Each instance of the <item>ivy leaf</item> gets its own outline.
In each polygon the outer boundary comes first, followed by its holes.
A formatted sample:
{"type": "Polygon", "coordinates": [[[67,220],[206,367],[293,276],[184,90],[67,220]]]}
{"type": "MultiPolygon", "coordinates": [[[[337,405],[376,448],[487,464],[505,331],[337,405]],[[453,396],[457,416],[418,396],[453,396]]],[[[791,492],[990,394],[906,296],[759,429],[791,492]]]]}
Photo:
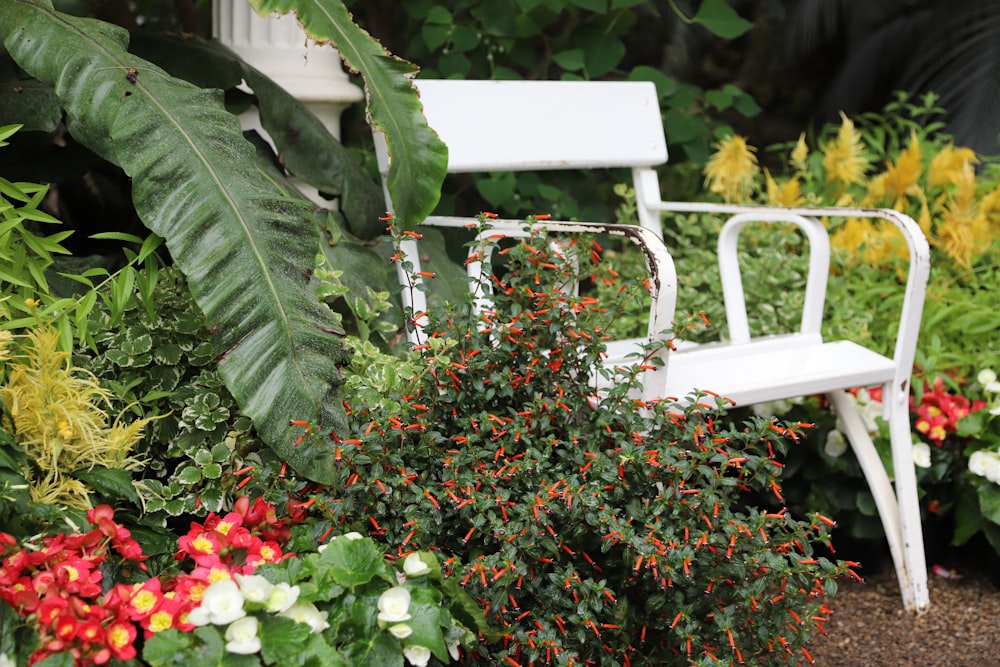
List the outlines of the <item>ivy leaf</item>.
{"type": "Polygon", "coordinates": [[[724,0],[704,0],[692,21],[699,23],[715,35],[728,39],[734,39],[746,33],[754,24],[744,19],[724,0]]]}

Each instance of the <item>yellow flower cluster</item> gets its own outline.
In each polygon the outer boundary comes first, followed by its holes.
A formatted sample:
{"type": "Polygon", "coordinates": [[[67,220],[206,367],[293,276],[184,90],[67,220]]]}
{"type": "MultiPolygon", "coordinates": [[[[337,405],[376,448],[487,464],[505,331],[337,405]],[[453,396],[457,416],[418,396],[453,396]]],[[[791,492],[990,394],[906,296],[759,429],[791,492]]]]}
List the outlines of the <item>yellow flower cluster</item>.
{"type": "Polygon", "coordinates": [[[753,191],[754,182],[759,172],[757,160],[754,154],[755,148],[748,146],[746,138],[734,135],[715,143],[716,151],[705,166],[706,184],[711,192],[721,195],[726,202],[735,202],[744,201],[750,197],[753,191]]]}
{"type": "MultiPolygon", "coordinates": [[[[790,175],[779,181],[764,169],[763,186],[758,189],[766,202],[779,206],[828,205],[893,208],[910,215],[920,224],[931,244],[958,266],[967,270],[1000,236],[1000,184],[980,184],[975,169],[977,158],[971,149],[920,138],[913,129],[904,148],[877,171],[865,150],[863,138],[850,118],[843,114],[836,136],[820,145],[821,160],[810,160],[809,148],[802,134],[789,155],[790,175]]],[[[719,142],[705,169],[707,188],[729,202],[750,202],[754,195],[760,170],[752,146],[748,146],[745,138],[734,136],[719,142]]],[[[831,244],[868,264],[881,265],[906,254],[904,242],[890,225],[863,219],[846,219],[833,230],[831,244]]]]}
{"type": "Polygon", "coordinates": [[[142,463],[132,455],[133,446],[140,440],[147,419],[108,425],[108,417],[99,405],[107,401],[108,392],[69,363],[69,354],[58,349],[59,332],[44,328],[29,330],[24,354],[9,358],[8,345],[12,342],[9,332],[0,333],[0,363],[6,362],[7,381],[0,387],[0,400],[6,405],[8,417],[2,427],[14,433],[16,441],[35,466],[28,483],[33,502],[65,505],[81,509],[90,508],[89,487],[68,473],[100,467],[115,469],[133,469],[142,463]]]}

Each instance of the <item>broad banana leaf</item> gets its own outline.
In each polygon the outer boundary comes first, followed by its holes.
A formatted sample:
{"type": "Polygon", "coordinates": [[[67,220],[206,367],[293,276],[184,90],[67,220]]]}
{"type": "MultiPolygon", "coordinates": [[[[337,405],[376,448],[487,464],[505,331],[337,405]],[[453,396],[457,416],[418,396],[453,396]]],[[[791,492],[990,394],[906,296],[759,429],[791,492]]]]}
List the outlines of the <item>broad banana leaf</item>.
{"type": "Polygon", "coordinates": [[[308,274],[319,246],[311,203],[287,196],[256,168],[253,146],[243,138],[238,120],[223,108],[221,92],[200,89],[127,52],[128,32],[108,24],[58,13],[47,0],[0,0],[0,29],[11,57],[30,75],[53,86],[66,111],[70,131],[80,141],[120,165],[133,181],[133,200],[140,217],[150,229],[164,238],[175,262],[187,276],[195,299],[226,350],[218,366],[242,410],[252,418],[262,438],[302,475],[325,484],[336,481],[333,457],[322,439],[306,439],[296,448],[292,443],[302,431],[288,425],[291,418],[309,421],[324,429],[341,427],[344,421],[337,389],[342,381],[339,369],[345,358],[332,317],[308,287],[308,274]]]}
{"type": "Polygon", "coordinates": [[[308,35],[319,43],[332,43],[348,65],[363,76],[367,87],[369,120],[373,127],[385,133],[389,153],[392,157],[387,183],[395,214],[403,226],[411,228],[422,221],[432,212],[440,197],[441,186],[447,171],[447,148],[428,126],[417,96],[409,80],[417,71],[414,66],[387,53],[381,45],[355,23],[341,0],[249,0],[251,4],[260,15],[294,12],[308,35]]]}

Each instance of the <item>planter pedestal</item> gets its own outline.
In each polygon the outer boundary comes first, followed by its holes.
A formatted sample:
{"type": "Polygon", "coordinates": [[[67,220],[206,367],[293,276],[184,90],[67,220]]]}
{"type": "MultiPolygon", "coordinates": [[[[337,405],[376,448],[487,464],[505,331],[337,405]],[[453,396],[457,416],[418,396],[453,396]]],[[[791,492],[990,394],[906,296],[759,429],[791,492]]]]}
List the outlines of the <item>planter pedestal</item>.
{"type": "MultiPolygon", "coordinates": [[[[263,17],[256,14],[246,0],[213,0],[213,36],[281,86],[309,109],[324,125],[335,138],[340,139],[340,115],[346,107],[365,98],[362,89],[351,83],[343,68],[339,52],[331,46],[317,44],[307,38],[294,15],[263,17]]],[[[256,110],[240,115],[244,130],[254,130],[274,146],[272,141],[261,125],[256,110]]],[[[318,195],[314,189],[301,183],[295,183],[304,193],[318,203],[328,207],[329,202],[318,195]]]]}

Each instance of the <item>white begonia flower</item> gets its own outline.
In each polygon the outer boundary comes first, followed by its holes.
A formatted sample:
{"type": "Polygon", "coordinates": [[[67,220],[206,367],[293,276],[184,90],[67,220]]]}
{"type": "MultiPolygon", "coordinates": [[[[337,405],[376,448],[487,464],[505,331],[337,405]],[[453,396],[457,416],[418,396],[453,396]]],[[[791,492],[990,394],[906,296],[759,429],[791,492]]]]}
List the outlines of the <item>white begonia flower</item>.
{"type": "Polygon", "coordinates": [[[404,623],[400,623],[388,627],[388,632],[398,639],[402,640],[405,639],[411,635],[413,631],[410,625],[404,623]]]}
{"type": "Polygon", "coordinates": [[[383,623],[390,624],[394,624],[410,620],[411,617],[408,610],[410,603],[410,594],[408,590],[400,586],[396,586],[385,591],[380,597],[377,604],[379,609],[378,620],[383,623]]]}
{"type": "Polygon", "coordinates": [[[200,608],[204,608],[207,612],[207,619],[209,623],[216,625],[227,625],[240,618],[246,616],[244,605],[245,598],[236,582],[230,579],[223,579],[210,584],[204,591],[200,608]]]}
{"type": "Polygon", "coordinates": [[[854,398],[859,414],[866,429],[870,434],[874,434],[878,432],[878,425],[876,419],[882,416],[883,408],[881,402],[872,399],[868,391],[862,388],[858,390],[857,394],[854,398]]]}
{"type": "Polygon", "coordinates": [[[16,663],[5,653],[0,653],[0,667],[16,667],[16,663]]]}
{"type": "Polygon", "coordinates": [[[271,582],[261,575],[250,575],[234,574],[235,578],[246,601],[261,604],[265,603],[268,599],[274,586],[271,582]]]}
{"type": "Polygon", "coordinates": [[[779,417],[790,411],[793,405],[792,401],[788,400],[778,400],[769,402],[759,403],[752,405],[751,409],[754,414],[761,417],[779,417]]]}
{"type": "Polygon", "coordinates": [[[256,654],[261,648],[261,641],[258,635],[258,619],[253,616],[246,616],[231,623],[227,628],[225,633],[226,645],[226,650],[231,653],[242,654],[256,654]]]}
{"type": "Polygon", "coordinates": [[[431,656],[431,652],[427,647],[416,645],[405,646],[403,650],[404,655],[408,662],[416,667],[426,667],[431,656]]]}
{"type": "Polygon", "coordinates": [[[998,377],[995,371],[989,368],[984,368],[977,375],[977,380],[979,384],[984,386],[997,381],[998,377]]]}
{"type": "Polygon", "coordinates": [[[913,445],[912,456],[915,465],[922,468],[929,468],[931,465],[931,451],[929,445],[923,442],[914,442],[913,445]]]}
{"type": "Polygon", "coordinates": [[[201,627],[211,623],[209,611],[206,607],[198,606],[190,610],[187,616],[187,621],[191,624],[197,627],[201,627]]]}
{"type": "Polygon", "coordinates": [[[273,586],[265,604],[267,611],[274,613],[280,613],[287,610],[297,602],[300,591],[299,586],[292,586],[284,582],[273,586]]]}
{"type": "Polygon", "coordinates": [[[430,573],[431,569],[420,557],[418,553],[412,553],[404,559],[403,570],[408,577],[418,577],[426,575],[430,573]]]}
{"type": "Polygon", "coordinates": [[[824,448],[824,452],[830,457],[837,458],[843,455],[848,450],[848,443],[844,434],[840,430],[832,429],[827,434],[824,448]]]}
{"type": "Polygon", "coordinates": [[[991,381],[993,382],[986,383],[983,387],[986,392],[994,394],[1000,393],[1000,381],[991,381]]]}
{"type": "Polygon", "coordinates": [[[316,633],[321,632],[329,627],[329,623],[327,622],[328,612],[325,611],[321,612],[310,602],[298,602],[287,609],[277,614],[280,616],[290,618],[296,622],[305,624],[310,626],[312,633],[316,633]]]}
{"type": "Polygon", "coordinates": [[[1000,484],[1000,455],[992,451],[980,450],[975,452],[970,456],[968,466],[971,473],[985,477],[994,483],[1000,484]]]}
{"type": "Polygon", "coordinates": [[[452,659],[457,661],[460,657],[459,648],[459,643],[456,639],[455,641],[447,641],[446,644],[447,649],[452,659]]]}
{"type": "Polygon", "coordinates": [[[360,532],[352,531],[341,535],[335,536],[328,542],[317,547],[317,552],[322,554],[329,545],[329,544],[338,539],[343,538],[349,540],[356,540],[365,538],[360,532]]]}

